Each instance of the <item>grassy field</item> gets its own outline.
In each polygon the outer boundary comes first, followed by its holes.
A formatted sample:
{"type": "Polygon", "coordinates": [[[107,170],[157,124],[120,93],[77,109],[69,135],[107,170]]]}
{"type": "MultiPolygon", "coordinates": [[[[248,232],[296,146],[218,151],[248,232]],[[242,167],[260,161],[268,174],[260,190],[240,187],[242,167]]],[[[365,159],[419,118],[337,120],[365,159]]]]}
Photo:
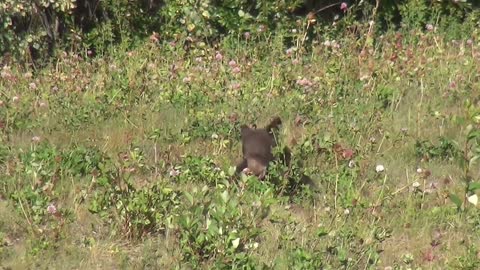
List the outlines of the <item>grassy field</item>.
{"type": "Polygon", "coordinates": [[[285,46],[282,37],[253,36],[249,38],[227,38],[219,45],[193,43],[187,52],[181,42],[166,42],[161,45],[147,42],[131,52],[120,46],[104,57],[64,54],[49,66],[33,70],[14,63],[2,67],[0,83],[0,269],[232,269],[480,269],[480,213],[476,203],[480,169],[476,160],[480,153],[480,47],[478,40],[446,41],[433,32],[415,31],[407,34],[389,33],[375,39],[374,47],[359,43],[352,35],[336,41],[322,40],[304,48],[285,46]],[[275,164],[264,182],[252,176],[234,176],[231,168],[241,157],[239,126],[244,123],[262,126],[277,114],[284,120],[278,141],[293,151],[293,166],[275,164]],[[303,173],[311,178],[317,188],[298,184],[303,173]]]}

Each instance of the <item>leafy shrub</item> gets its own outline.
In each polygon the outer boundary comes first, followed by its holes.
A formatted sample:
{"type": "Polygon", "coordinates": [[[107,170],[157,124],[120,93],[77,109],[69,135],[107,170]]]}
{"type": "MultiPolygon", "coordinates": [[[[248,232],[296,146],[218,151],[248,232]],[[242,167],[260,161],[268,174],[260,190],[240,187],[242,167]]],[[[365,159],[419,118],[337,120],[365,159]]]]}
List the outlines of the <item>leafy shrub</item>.
{"type": "Polygon", "coordinates": [[[229,34],[242,34],[245,32],[257,32],[257,27],[259,32],[270,31],[281,25],[285,28],[289,25],[293,25],[294,21],[292,19],[291,12],[302,4],[302,0],[289,1],[277,0],[272,0],[257,2],[246,0],[213,1],[207,0],[198,1],[186,0],[167,0],[161,14],[165,21],[166,25],[164,29],[166,35],[171,36],[177,34],[199,38],[216,38],[222,35],[229,34]]]}
{"type": "Polygon", "coordinates": [[[19,158],[22,165],[23,165],[24,171],[27,175],[31,175],[36,183],[37,184],[43,184],[48,181],[51,181],[53,176],[59,172],[60,168],[60,160],[61,156],[59,151],[55,147],[51,145],[46,142],[43,142],[33,147],[30,151],[28,151],[20,154],[19,158]]]}
{"type": "Polygon", "coordinates": [[[177,166],[173,169],[172,173],[176,180],[182,183],[206,183],[212,186],[216,186],[219,184],[224,184],[228,182],[228,175],[215,164],[211,158],[205,157],[185,156],[182,164],[177,166]]]}
{"type": "Polygon", "coordinates": [[[115,235],[119,229],[122,234],[129,238],[139,238],[145,235],[155,233],[164,233],[166,229],[172,225],[172,221],[177,213],[176,209],[179,207],[179,193],[171,188],[163,184],[157,184],[152,187],[146,187],[139,189],[135,189],[128,181],[122,180],[117,180],[116,184],[103,182],[99,184],[103,187],[103,191],[96,191],[90,203],[89,210],[93,213],[98,214],[105,219],[109,220],[114,219],[118,220],[114,223],[120,225],[112,231],[115,235]],[[118,181],[124,181],[119,184],[118,181]]]}
{"type": "Polygon", "coordinates": [[[0,165],[7,161],[10,151],[9,147],[5,145],[0,145],[0,165]]]}
{"type": "Polygon", "coordinates": [[[423,141],[417,140],[415,144],[415,153],[418,158],[422,158],[433,159],[437,158],[449,160],[452,160],[458,156],[460,152],[459,148],[455,142],[444,137],[440,137],[438,146],[428,141],[424,140],[423,141]]]}
{"type": "Polygon", "coordinates": [[[62,152],[62,169],[74,176],[84,176],[89,174],[98,169],[100,164],[104,159],[103,155],[98,149],[94,148],[89,148],[81,146],[76,146],[73,150],[67,151],[62,152]]]}
{"type": "Polygon", "coordinates": [[[302,248],[292,251],[289,255],[289,269],[322,269],[323,266],[321,253],[313,252],[313,253],[306,250],[302,248]]]}
{"type": "Polygon", "coordinates": [[[254,249],[257,244],[254,239],[261,233],[256,224],[262,219],[267,206],[259,202],[253,206],[257,211],[246,211],[246,209],[242,209],[242,198],[235,195],[237,193],[228,190],[214,189],[204,186],[201,190],[195,189],[191,192],[184,192],[184,209],[179,217],[180,243],[184,261],[191,263],[193,266],[197,266],[201,263],[210,260],[215,260],[217,267],[222,268],[235,266],[241,268],[245,267],[250,268],[255,265],[249,255],[249,249],[254,249]]]}

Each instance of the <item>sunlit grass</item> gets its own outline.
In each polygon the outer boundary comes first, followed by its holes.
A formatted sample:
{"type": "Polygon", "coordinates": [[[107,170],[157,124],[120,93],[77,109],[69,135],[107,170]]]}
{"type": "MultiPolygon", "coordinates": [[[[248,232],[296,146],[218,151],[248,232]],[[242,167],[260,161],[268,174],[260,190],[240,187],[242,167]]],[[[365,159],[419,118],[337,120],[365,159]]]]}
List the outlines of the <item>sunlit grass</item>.
{"type": "MultiPolygon", "coordinates": [[[[168,43],[158,46],[147,44],[130,52],[118,52],[115,56],[84,59],[68,54],[43,70],[29,70],[19,65],[3,66],[0,83],[0,180],[0,240],[0,266],[16,268],[128,268],[219,267],[220,263],[245,265],[249,263],[287,270],[293,262],[303,262],[307,269],[320,261],[328,268],[375,269],[386,267],[459,268],[478,267],[478,209],[468,202],[460,213],[447,196],[453,192],[463,200],[465,168],[450,152],[427,153],[440,148],[441,136],[464,152],[467,127],[478,128],[478,123],[468,117],[467,99],[478,108],[480,48],[478,42],[444,41],[432,33],[417,32],[405,42],[392,32],[376,40],[376,47],[364,49],[354,39],[347,37],[334,43],[321,41],[308,50],[286,48],[280,38],[255,42],[226,39],[218,48],[204,47],[185,52],[181,46],[168,43]],[[318,187],[311,201],[303,192],[296,199],[278,195],[272,186],[246,179],[232,180],[228,170],[240,158],[239,123],[256,123],[262,127],[273,115],[280,115],[284,121],[280,141],[291,148],[318,187]],[[240,228],[224,227],[214,238],[218,251],[195,236],[203,230],[186,223],[179,227],[178,220],[198,212],[198,222],[204,222],[223,206],[231,212],[208,220],[240,228]],[[124,197],[148,203],[159,198],[142,199],[157,183],[182,193],[181,198],[164,198],[167,212],[150,205],[146,208],[132,206],[131,216],[126,214],[124,197]],[[137,225],[132,220],[152,213],[166,215],[156,221],[155,228],[137,225]],[[202,189],[205,184],[211,191],[199,206],[186,195],[202,189]],[[195,169],[199,171],[198,182],[182,183],[176,175],[195,169]],[[416,141],[427,141],[433,145],[419,156],[416,141]],[[110,202],[106,208],[90,214],[92,203],[101,204],[102,200],[110,202]],[[226,193],[240,201],[238,207],[228,208],[226,193]],[[186,249],[200,243],[216,254],[201,254],[201,248],[186,249]],[[60,214],[48,213],[47,205],[54,205],[60,214]],[[245,218],[236,224],[229,224],[228,218],[245,218]],[[48,149],[56,149],[56,157],[47,156],[48,149]],[[184,243],[187,233],[192,233],[192,242],[184,243]],[[77,152],[81,146],[92,151],[88,152],[77,152]],[[186,155],[193,157],[185,164],[186,155]]],[[[478,163],[471,163],[469,175],[475,183],[480,175],[478,163]]]]}

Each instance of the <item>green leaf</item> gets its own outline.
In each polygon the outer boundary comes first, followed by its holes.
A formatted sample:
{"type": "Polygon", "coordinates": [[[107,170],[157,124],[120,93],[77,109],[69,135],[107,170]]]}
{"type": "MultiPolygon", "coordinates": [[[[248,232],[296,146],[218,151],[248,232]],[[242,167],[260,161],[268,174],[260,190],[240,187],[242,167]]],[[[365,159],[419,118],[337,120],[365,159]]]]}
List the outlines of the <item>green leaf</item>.
{"type": "Polygon", "coordinates": [[[232,245],[235,250],[239,245],[240,241],[240,238],[235,238],[237,239],[232,240],[232,245]]]}
{"type": "Polygon", "coordinates": [[[328,232],[324,229],[326,228],[321,227],[323,228],[319,228],[316,233],[318,237],[322,237],[328,235],[328,232]]]}
{"type": "Polygon", "coordinates": [[[461,207],[462,203],[461,199],[456,195],[451,193],[449,195],[450,200],[457,206],[458,209],[462,208],[461,207]]]}
{"type": "Polygon", "coordinates": [[[467,140],[470,141],[473,139],[475,139],[480,138],[480,130],[477,130],[473,129],[468,133],[467,140]]]}
{"type": "Polygon", "coordinates": [[[233,176],[235,174],[236,170],[237,169],[233,166],[230,166],[228,170],[228,172],[229,176],[233,176]]]}
{"type": "Polygon", "coordinates": [[[227,203],[229,199],[229,195],[227,190],[226,189],[223,193],[222,191],[221,197],[225,204],[226,203],[227,203]]]}
{"type": "Polygon", "coordinates": [[[479,189],[480,189],[480,182],[471,182],[468,186],[468,191],[473,192],[479,189]]]}
{"type": "Polygon", "coordinates": [[[184,194],[187,199],[192,206],[193,204],[193,197],[190,193],[186,192],[184,194]]]}

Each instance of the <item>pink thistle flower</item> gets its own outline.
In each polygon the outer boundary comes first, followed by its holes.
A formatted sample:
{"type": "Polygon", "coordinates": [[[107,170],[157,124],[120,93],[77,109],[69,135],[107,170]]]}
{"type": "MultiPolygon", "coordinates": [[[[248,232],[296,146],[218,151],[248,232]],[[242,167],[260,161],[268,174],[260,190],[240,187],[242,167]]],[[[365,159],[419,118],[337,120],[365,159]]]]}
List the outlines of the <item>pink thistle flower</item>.
{"type": "Polygon", "coordinates": [[[37,85],[33,82],[29,84],[29,88],[32,90],[36,90],[37,89],[37,85]]]}
{"type": "Polygon", "coordinates": [[[245,32],[244,34],[244,38],[248,40],[248,38],[249,40],[251,36],[250,32],[245,32]]]}
{"type": "Polygon", "coordinates": [[[40,137],[38,136],[33,136],[31,139],[32,142],[37,143],[40,141],[40,137]]]}
{"type": "Polygon", "coordinates": [[[348,4],[346,2],[342,2],[340,6],[340,9],[345,13],[348,9],[348,4]]]}
{"type": "Polygon", "coordinates": [[[427,24],[426,26],[426,30],[429,31],[433,31],[434,30],[434,26],[431,24],[427,24]]]}

